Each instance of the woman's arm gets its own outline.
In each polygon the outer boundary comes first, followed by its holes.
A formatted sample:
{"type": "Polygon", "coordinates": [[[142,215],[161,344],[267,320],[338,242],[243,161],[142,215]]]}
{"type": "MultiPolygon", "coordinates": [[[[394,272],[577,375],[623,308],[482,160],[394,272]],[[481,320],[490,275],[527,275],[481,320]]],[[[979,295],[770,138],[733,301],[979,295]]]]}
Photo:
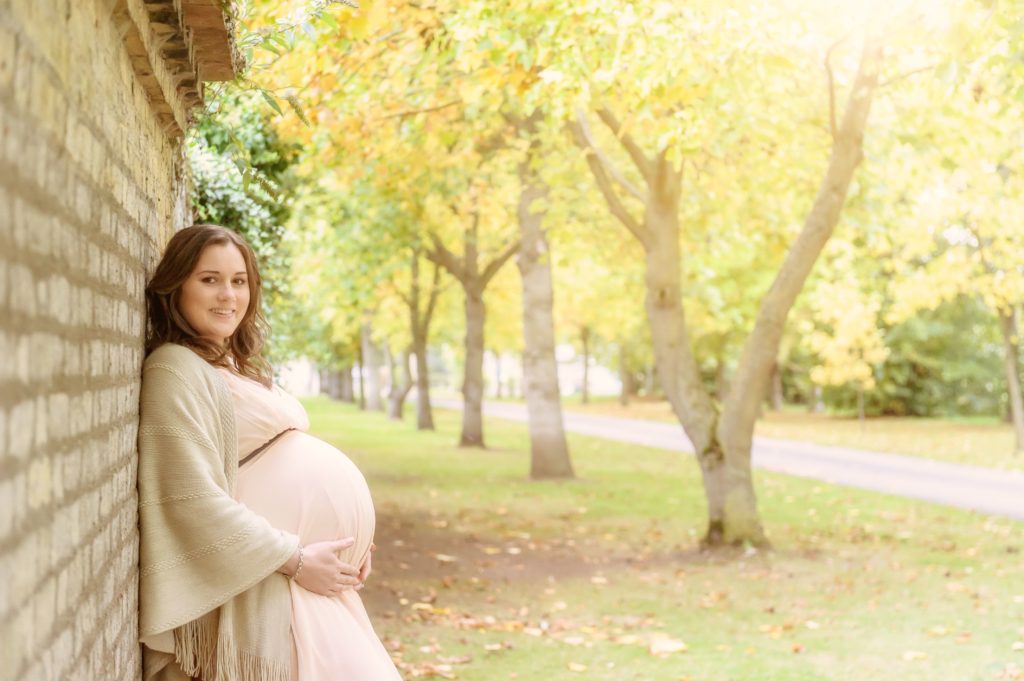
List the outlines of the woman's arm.
{"type": "Polygon", "coordinates": [[[346,589],[354,588],[361,584],[360,569],[338,559],[337,552],[350,547],[356,542],[353,536],[342,540],[319,542],[299,547],[288,560],[277,570],[296,581],[299,585],[308,590],[321,595],[336,595],[346,589]],[[302,560],[300,569],[300,551],[302,560]]]}

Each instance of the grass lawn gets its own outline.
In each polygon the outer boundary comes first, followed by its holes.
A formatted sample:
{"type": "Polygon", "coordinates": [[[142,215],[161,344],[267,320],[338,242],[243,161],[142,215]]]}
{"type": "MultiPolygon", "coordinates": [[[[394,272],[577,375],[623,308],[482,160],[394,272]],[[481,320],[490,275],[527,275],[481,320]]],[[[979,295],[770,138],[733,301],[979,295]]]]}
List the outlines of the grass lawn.
{"type": "Polygon", "coordinates": [[[533,483],[526,478],[529,454],[525,426],[491,419],[487,421],[488,451],[457,449],[457,414],[439,409],[437,433],[417,433],[409,416],[402,424],[320,398],[306,400],[315,433],[346,451],[367,475],[379,514],[374,573],[363,594],[377,630],[407,678],[455,678],[470,681],[573,679],[691,681],[852,680],[934,681],[1024,679],[1024,524],[765,472],[757,473],[759,502],[774,550],[701,553],[695,547],[705,521],[698,468],[690,457],[582,437],[570,439],[577,480],[533,483]]]}
{"type": "MultiPolygon", "coordinates": [[[[884,417],[867,419],[863,426],[856,418],[822,414],[811,414],[802,409],[787,409],[781,412],[768,412],[757,424],[755,435],[774,438],[788,439],[883,452],[892,452],[952,462],[1010,470],[1024,470],[1024,456],[1015,455],[1013,449],[1014,441],[1012,427],[993,418],[953,419],[884,417]]],[[[674,417],[667,402],[635,400],[623,408],[616,399],[600,398],[584,406],[576,396],[564,399],[565,409],[585,413],[673,422],[674,417]]]]}

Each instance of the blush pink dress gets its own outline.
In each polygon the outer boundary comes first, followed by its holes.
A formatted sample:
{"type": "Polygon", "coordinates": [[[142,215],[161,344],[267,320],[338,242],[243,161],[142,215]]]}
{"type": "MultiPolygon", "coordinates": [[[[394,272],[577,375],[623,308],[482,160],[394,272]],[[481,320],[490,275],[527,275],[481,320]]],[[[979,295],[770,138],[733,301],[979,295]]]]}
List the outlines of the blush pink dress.
{"type": "MultiPolygon", "coordinates": [[[[303,544],[354,537],[355,545],[339,554],[342,560],[360,567],[368,554],[375,530],[375,512],[367,483],[356,465],[338,449],[306,432],[310,422],[302,404],[278,386],[268,389],[253,380],[221,367],[233,395],[240,465],[235,496],[239,501],[268,519],[273,526],[297,534],[303,544]],[[275,438],[274,442],[246,461],[247,456],[275,438]]],[[[374,631],[357,591],[349,589],[336,598],[315,594],[292,582],[290,586],[292,599],[293,681],[401,681],[400,674],[374,631]]]]}

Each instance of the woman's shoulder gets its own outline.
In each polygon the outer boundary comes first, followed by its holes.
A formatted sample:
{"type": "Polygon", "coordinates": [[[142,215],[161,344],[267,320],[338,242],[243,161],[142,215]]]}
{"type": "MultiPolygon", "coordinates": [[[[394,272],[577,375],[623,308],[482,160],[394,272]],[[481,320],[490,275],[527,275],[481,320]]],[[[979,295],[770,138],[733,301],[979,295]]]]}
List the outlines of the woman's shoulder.
{"type": "Polygon", "coordinates": [[[175,343],[167,342],[151,351],[144,361],[144,369],[160,364],[168,364],[177,367],[199,366],[207,363],[199,355],[186,346],[175,343]]]}
{"type": "Polygon", "coordinates": [[[154,372],[175,374],[190,384],[194,384],[197,379],[215,380],[216,369],[198,354],[186,346],[180,344],[167,342],[154,349],[144,360],[143,369],[144,376],[148,374],[152,375],[154,372]]]}

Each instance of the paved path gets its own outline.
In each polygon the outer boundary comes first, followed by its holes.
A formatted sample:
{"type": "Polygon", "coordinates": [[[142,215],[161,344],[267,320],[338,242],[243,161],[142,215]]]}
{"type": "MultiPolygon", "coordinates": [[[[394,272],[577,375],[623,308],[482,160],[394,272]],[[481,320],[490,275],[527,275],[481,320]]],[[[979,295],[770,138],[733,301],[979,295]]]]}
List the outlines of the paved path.
{"type": "MultiPolygon", "coordinates": [[[[1024,473],[948,463],[916,457],[821,445],[799,441],[757,437],[753,449],[753,463],[755,467],[842,485],[866,489],[1024,520],[1024,473]]],[[[565,427],[570,432],[668,450],[692,453],[694,449],[680,427],[674,424],[644,420],[592,415],[564,411],[565,427]]],[[[523,422],[527,421],[525,405],[510,403],[485,403],[484,411],[487,416],[523,422]]],[[[434,399],[435,406],[461,411],[461,402],[457,400],[434,399]]]]}

